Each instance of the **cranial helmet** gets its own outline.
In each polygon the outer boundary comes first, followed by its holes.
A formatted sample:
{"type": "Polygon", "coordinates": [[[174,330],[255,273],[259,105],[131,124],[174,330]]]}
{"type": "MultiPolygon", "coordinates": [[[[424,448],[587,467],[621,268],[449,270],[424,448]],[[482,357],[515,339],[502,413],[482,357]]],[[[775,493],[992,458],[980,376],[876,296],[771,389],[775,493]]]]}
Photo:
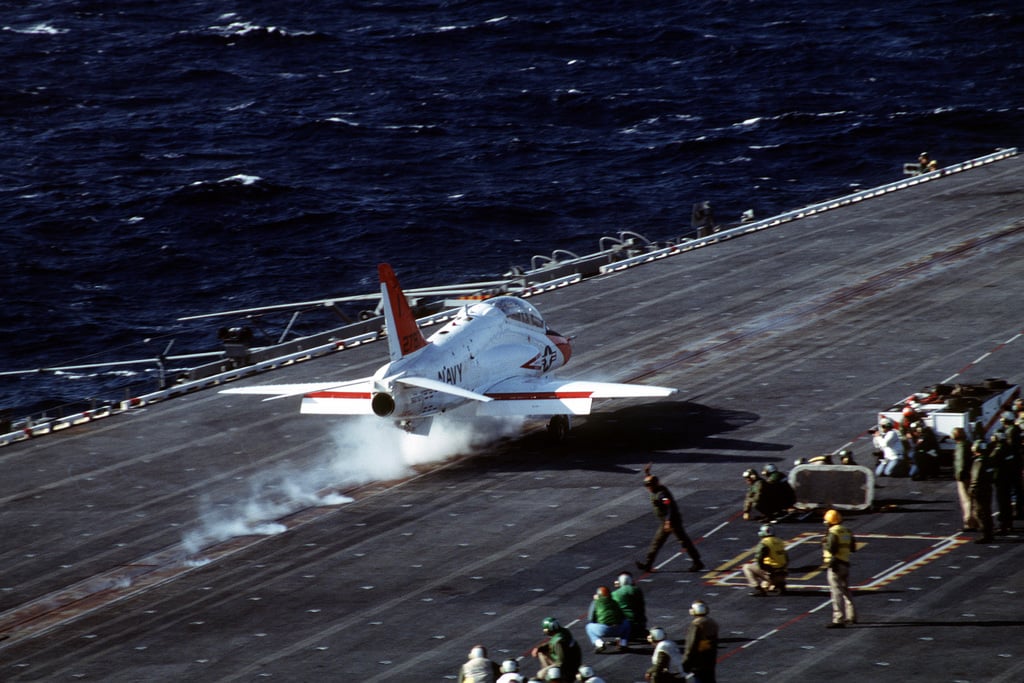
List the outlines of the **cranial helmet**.
{"type": "Polygon", "coordinates": [[[475,645],[471,650],[468,656],[469,659],[482,658],[487,658],[487,652],[485,647],[481,645],[475,645]]]}
{"type": "Polygon", "coordinates": [[[554,617],[546,617],[542,623],[542,630],[547,634],[551,634],[559,630],[561,626],[558,620],[554,617]]]}
{"type": "Polygon", "coordinates": [[[826,524],[833,525],[841,523],[842,517],[841,513],[834,509],[830,509],[825,513],[824,517],[824,521],[826,524]]]}
{"type": "Polygon", "coordinates": [[[585,681],[595,676],[593,668],[587,665],[584,665],[579,668],[578,672],[578,676],[580,680],[585,681]]]}
{"type": "Polygon", "coordinates": [[[560,667],[553,666],[548,669],[546,676],[546,681],[552,681],[556,680],[561,679],[562,675],[560,667]]]}
{"type": "Polygon", "coordinates": [[[518,662],[512,659],[508,659],[502,662],[501,669],[502,673],[514,673],[518,672],[519,668],[518,662]]]}
{"type": "Polygon", "coordinates": [[[695,600],[692,604],[689,612],[691,616],[702,616],[707,615],[709,611],[708,607],[706,603],[700,600],[695,600]]]}
{"type": "Polygon", "coordinates": [[[765,474],[771,474],[777,472],[777,467],[774,463],[770,463],[765,465],[762,472],[765,474]]]}
{"type": "Polygon", "coordinates": [[[747,468],[743,473],[743,478],[755,478],[758,476],[756,470],[747,468]]]}
{"type": "Polygon", "coordinates": [[[652,642],[659,642],[665,640],[666,635],[663,629],[659,627],[652,627],[649,631],[649,640],[652,642]]]}
{"type": "Polygon", "coordinates": [[[769,524],[765,524],[760,527],[759,532],[759,536],[764,537],[773,536],[775,535],[773,527],[769,524]]]}
{"type": "Polygon", "coordinates": [[[632,576],[629,572],[624,572],[618,576],[618,582],[620,586],[630,585],[634,585],[634,581],[632,576]]]}

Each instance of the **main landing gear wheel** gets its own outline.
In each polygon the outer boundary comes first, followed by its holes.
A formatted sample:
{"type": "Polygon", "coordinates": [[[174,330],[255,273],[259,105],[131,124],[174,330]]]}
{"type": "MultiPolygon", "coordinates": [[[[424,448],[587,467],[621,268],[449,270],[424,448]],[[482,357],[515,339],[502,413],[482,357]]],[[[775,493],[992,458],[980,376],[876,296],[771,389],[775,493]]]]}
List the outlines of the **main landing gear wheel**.
{"type": "Polygon", "coordinates": [[[555,415],[550,418],[547,429],[550,439],[555,443],[560,443],[564,442],[568,435],[570,428],[570,420],[568,415],[555,415]]]}

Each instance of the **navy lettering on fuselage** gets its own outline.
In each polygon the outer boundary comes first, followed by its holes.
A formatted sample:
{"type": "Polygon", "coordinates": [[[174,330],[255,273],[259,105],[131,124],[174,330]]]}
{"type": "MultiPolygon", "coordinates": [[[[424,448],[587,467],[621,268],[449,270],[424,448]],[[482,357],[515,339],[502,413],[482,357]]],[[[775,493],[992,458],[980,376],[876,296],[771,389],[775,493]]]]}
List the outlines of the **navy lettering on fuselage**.
{"type": "Polygon", "coordinates": [[[438,380],[449,384],[458,386],[461,383],[463,375],[463,368],[461,363],[453,366],[443,366],[438,373],[438,380]]]}

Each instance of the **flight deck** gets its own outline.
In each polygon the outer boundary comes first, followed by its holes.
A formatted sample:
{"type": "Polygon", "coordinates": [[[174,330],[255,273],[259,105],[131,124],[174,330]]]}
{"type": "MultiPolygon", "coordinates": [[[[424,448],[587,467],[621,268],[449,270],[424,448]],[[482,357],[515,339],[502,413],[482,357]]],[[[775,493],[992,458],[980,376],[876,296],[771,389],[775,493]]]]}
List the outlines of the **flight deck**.
{"type": "MultiPolygon", "coordinates": [[[[778,527],[791,552],[790,590],[783,596],[750,597],[739,569],[757,542],[758,523],[741,519],[745,470],[850,448],[859,464],[874,465],[867,432],[878,412],[923,386],[1000,379],[1024,382],[1024,257],[1024,158],[1013,157],[691,248],[529,297],[551,326],[575,338],[573,361],[558,374],[675,387],[674,397],[600,405],[555,446],[532,420],[471,436],[455,425],[430,452],[410,445],[383,420],[298,414],[300,397],[268,401],[201,390],[0,447],[4,579],[0,583],[0,675],[4,680],[452,681],[473,645],[485,644],[494,660],[519,659],[525,673],[537,671],[528,651],[542,639],[541,620],[556,615],[584,645],[584,661],[609,683],[643,681],[650,648],[594,655],[582,625],[594,589],[630,569],[645,593],[649,622],[682,639],[693,599],[704,599],[721,628],[719,681],[1024,681],[1024,524],[984,545],[962,530],[955,487],[947,471],[941,479],[878,478],[872,510],[845,515],[860,544],[850,573],[859,623],[829,631],[830,600],[820,564],[821,512],[794,513],[778,527]],[[635,570],[658,524],[641,481],[647,463],[674,493],[708,569],[694,574],[670,541],[648,574],[635,570]]],[[[368,377],[387,358],[386,344],[376,342],[231,382],[231,386],[368,377]]]]}

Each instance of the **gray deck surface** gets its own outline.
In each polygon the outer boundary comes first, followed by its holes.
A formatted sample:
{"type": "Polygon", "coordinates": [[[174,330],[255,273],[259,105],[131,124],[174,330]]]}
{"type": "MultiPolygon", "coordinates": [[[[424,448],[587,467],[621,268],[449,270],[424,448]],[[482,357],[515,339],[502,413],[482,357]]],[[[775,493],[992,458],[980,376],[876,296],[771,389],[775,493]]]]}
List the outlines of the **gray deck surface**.
{"type": "MultiPolygon", "coordinates": [[[[890,511],[849,515],[849,527],[867,543],[854,557],[853,584],[876,584],[855,594],[861,623],[845,630],[827,630],[828,596],[818,562],[818,517],[783,524],[782,536],[797,541],[791,561],[808,570],[793,577],[790,596],[753,599],[734,573],[737,560],[756,543],[757,524],[739,519],[745,469],[773,462],[788,470],[795,458],[833,451],[851,441],[860,463],[871,461],[864,433],[878,410],[929,384],[999,377],[1024,382],[1024,166],[1024,157],[1005,161],[533,298],[553,328],[576,337],[576,355],[560,375],[670,385],[681,391],[669,401],[605,403],[595,415],[578,419],[565,445],[549,447],[537,423],[469,455],[400,471],[398,446],[387,434],[346,420],[298,415],[298,398],[267,402],[204,391],[0,449],[0,567],[0,680],[203,681],[451,681],[474,643],[486,644],[495,660],[523,656],[541,639],[541,618],[553,614],[566,623],[584,617],[592,592],[641,557],[656,527],[640,474],[648,461],[680,500],[687,526],[712,571],[692,575],[671,541],[661,552],[658,569],[642,579],[651,622],[682,638],[691,600],[704,597],[722,628],[719,681],[1022,681],[1024,667],[1024,530],[980,546],[961,533],[953,481],[881,480],[875,499],[890,511]],[[287,483],[300,493],[339,491],[353,502],[274,512],[287,483]],[[216,531],[256,509],[279,525],[221,541],[216,531]]],[[[366,376],[384,361],[384,345],[372,344],[245,381],[273,383],[366,376]]],[[[650,652],[638,647],[629,653],[584,656],[609,683],[642,680],[650,652]]]]}

